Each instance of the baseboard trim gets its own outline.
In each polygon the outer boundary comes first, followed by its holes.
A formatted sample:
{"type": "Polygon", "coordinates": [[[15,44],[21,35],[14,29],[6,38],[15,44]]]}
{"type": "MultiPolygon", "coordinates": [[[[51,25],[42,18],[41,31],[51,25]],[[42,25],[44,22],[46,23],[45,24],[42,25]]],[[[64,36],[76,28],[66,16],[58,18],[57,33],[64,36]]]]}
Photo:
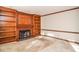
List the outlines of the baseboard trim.
{"type": "Polygon", "coordinates": [[[43,36],[54,38],[60,40],[66,41],[67,42],[79,44],[79,42],[73,41],[72,41],[65,39],[57,37],[45,35],[40,35],[43,36]]]}

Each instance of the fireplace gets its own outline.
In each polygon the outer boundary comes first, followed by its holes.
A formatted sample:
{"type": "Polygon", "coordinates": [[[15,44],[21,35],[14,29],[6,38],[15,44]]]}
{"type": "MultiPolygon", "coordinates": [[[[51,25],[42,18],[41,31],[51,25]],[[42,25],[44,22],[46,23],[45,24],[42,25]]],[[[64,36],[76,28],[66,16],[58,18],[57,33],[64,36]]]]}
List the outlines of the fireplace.
{"type": "Polygon", "coordinates": [[[29,37],[31,36],[31,34],[30,30],[20,30],[19,33],[19,38],[20,40],[24,40],[29,37]]]}

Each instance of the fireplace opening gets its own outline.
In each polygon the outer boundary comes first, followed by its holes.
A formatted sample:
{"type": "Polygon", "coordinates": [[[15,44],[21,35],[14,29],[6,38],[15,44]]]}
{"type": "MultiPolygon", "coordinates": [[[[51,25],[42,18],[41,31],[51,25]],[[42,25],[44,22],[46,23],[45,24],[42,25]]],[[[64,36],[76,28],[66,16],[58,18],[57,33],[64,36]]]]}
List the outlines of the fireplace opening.
{"type": "Polygon", "coordinates": [[[19,34],[19,38],[20,40],[24,40],[29,37],[31,36],[31,34],[30,30],[20,30],[19,34]]]}

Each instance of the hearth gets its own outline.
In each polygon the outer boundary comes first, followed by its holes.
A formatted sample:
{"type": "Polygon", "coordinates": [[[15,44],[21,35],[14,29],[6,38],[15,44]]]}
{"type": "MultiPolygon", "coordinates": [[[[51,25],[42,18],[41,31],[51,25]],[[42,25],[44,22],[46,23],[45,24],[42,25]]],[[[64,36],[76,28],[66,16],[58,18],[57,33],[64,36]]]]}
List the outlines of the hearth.
{"type": "Polygon", "coordinates": [[[19,38],[20,40],[24,40],[29,37],[31,36],[30,30],[20,30],[19,33],[19,38]]]}

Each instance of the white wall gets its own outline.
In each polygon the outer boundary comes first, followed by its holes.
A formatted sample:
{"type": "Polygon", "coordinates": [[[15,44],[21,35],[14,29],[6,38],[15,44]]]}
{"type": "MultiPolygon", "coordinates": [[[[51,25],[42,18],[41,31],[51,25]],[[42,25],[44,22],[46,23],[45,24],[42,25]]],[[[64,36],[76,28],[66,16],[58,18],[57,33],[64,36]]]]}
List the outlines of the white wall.
{"type": "MultiPolygon", "coordinates": [[[[41,28],[44,29],[50,29],[59,30],[68,31],[79,32],[79,9],[75,9],[77,10],[68,11],[60,13],[47,16],[42,17],[41,20],[41,28]]],[[[79,34],[63,33],[57,32],[53,32],[53,34],[54,36],[66,39],[74,41],[79,41],[79,34]]],[[[50,33],[48,31],[46,32],[47,31],[42,31],[42,33],[45,32],[46,33],[50,33]]]]}

